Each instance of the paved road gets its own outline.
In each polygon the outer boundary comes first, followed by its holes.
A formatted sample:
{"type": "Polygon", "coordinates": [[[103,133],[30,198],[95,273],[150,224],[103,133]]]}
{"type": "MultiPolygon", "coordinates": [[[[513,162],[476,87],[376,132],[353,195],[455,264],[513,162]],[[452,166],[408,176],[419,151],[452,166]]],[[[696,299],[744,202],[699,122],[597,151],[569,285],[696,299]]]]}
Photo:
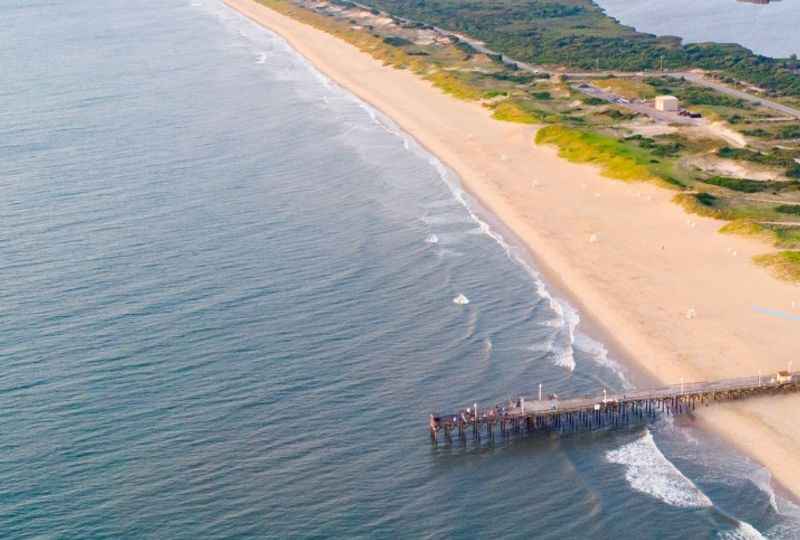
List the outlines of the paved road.
{"type": "Polygon", "coordinates": [[[689,72],[687,73],[676,73],[668,75],[674,77],[683,77],[695,84],[713,89],[721,93],[725,94],[754,103],[760,104],[762,106],[794,117],[800,119],[800,110],[772,101],[732,88],[723,84],[706,78],[698,74],[689,72]]]}
{"type": "Polygon", "coordinates": [[[698,126],[702,124],[702,120],[679,115],[675,113],[659,111],[652,107],[642,103],[632,102],[624,99],[615,94],[587,84],[581,84],[575,88],[585,95],[618,104],[635,112],[648,116],[661,123],[672,124],[681,124],[685,125],[698,126]]]}

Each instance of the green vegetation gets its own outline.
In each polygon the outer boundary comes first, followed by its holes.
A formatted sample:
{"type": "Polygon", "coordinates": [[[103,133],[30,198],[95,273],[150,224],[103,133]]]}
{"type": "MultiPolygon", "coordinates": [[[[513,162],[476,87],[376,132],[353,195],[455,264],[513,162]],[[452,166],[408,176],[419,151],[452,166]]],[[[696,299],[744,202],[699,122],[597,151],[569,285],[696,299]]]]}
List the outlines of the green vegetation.
{"type": "Polygon", "coordinates": [[[677,156],[685,147],[681,142],[675,141],[662,144],[657,143],[654,139],[648,138],[638,134],[632,136],[626,137],[624,141],[634,141],[638,143],[640,147],[650,150],[653,155],[660,157],[677,156]]]}
{"type": "Polygon", "coordinates": [[[542,64],[558,64],[580,69],[610,69],[632,71],[651,70],[663,67],[667,69],[699,68],[722,71],[731,77],[758,85],[772,92],[800,97],[800,80],[793,59],[775,59],[755,54],[740,45],[708,43],[682,45],[677,37],[660,37],[638,32],[608,16],[590,0],[429,0],[362,0],[367,4],[397,15],[471,35],[483,40],[493,49],[523,61],[542,64]]]}
{"type": "Polygon", "coordinates": [[[609,78],[594,81],[593,85],[612,92],[628,99],[652,99],[659,93],[668,93],[666,92],[659,92],[651,85],[646,82],[638,80],[626,78],[609,78]]]}
{"type": "Polygon", "coordinates": [[[777,147],[773,148],[770,152],[763,152],[742,148],[721,147],[717,152],[718,156],[729,159],[740,160],[781,168],[785,168],[785,175],[791,178],[800,178],[800,165],[796,160],[800,154],[796,151],[785,150],[777,147]]]}
{"type": "Polygon", "coordinates": [[[493,118],[504,121],[528,124],[534,124],[543,123],[545,119],[543,112],[532,107],[530,103],[514,100],[508,100],[498,103],[494,108],[493,118]]]}
{"type": "Polygon", "coordinates": [[[608,103],[604,100],[599,98],[587,96],[584,96],[580,99],[586,104],[592,106],[604,105],[608,103]]]}
{"type": "Polygon", "coordinates": [[[776,193],[783,191],[795,191],[800,190],[800,182],[763,181],[737,178],[715,176],[710,178],[703,179],[699,180],[704,183],[709,184],[744,193],[755,193],[768,191],[776,193]]]}
{"type": "Polygon", "coordinates": [[[408,46],[413,44],[411,41],[401,37],[395,36],[389,36],[383,38],[383,42],[394,47],[401,47],[408,46]]]}
{"type": "Polygon", "coordinates": [[[800,215],[800,205],[779,205],[774,209],[778,212],[783,214],[800,215]]]}
{"type": "Polygon", "coordinates": [[[800,138],[800,125],[794,124],[796,125],[786,126],[781,128],[777,136],[782,139],[795,139],[800,138]]]}
{"type": "Polygon", "coordinates": [[[649,77],[644,80],[648,85],[655,89],[658,94],[667,94],[674,95],[679,98],[682,103],[686,105],[703,105],[721,107],[727,107],[746,110],[751,108],[751,104],[743,100],[725,95],[708,88],[691,85],[684,79],[661,77],[649,77]]]}
{"type": "Polygon", "coordinates": [[[437,87],[447,94],[462,100],[471,101],[475,101],[481,99],[484,94],[480,89],[475,86],[470,84],[462,75],[456,72],[442,71],[437,71],[424,77],[430,81],[437,87]]]}
{"type": "Polygon", "coordinates": [[[688,212],[706,217],[710,217],[723,220],[733,220],[738,218],[736,211],[726,207],[725,201],[707,192],[701,192],[697,193],[683,193],[676,195],[673,200],[688,212]]]}
{"type": "Polygon", "coordinates": [[[573,162],[580,163],[591,163],[600,166],[605,176],[626,181],[653,181],[675,187],[684,185],[660,167],[653,166],[661,162],[652,159],[652,154],[646,150],[605,135],[559,125],[543,127],[537,133],[535,141],[538,144],[553,144],[559,148],[559,155],[573,162]]]}
{"type": "Polygon", "coordinates": [[[758,264],[768,269],[777,277],[784,280],[794,282],[800,282],[800,252],[796,251],[781,251],[781,252],[762,255],[753,258],[757,265],[758,264]]]}
{"type": "Polygon", "coordinates": [[[719,232],[723,234],[732,234],[759,238],[770,243],[777,248],[788,249],[796,249],[800,248],[800,222],[797,227],[792,227],[772,225],[766,225],[747,220],[734,220],[722,227],[719,232]]]}
{"type": "Polygon", "coordinates": [[[773,134],[766,130],[762,128],[757,128],[753,129],[745,129],[740,132],[747,136],[759,138],[764,138],[768,139],[773,137],[773,134]]]}

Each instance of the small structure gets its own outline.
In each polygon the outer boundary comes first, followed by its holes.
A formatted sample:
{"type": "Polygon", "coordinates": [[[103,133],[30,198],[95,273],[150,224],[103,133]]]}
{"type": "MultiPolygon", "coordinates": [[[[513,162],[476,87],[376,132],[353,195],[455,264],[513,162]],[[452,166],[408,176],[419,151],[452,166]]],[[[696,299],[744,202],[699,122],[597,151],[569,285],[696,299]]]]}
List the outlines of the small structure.
{"type": "Polygon", "coordinates": [[[776,382],[779,384],[783,384],[791,382],[792,378],[792,377],[789,371],[783,370],[784,371],[779,371],[776,377],[776,382]]]}
{"type": "Polygon", "coordinates": [[[677,98],[673,96],[667,95],[664,95],[655,97],[655,108],[660,111],[667,112],[679,112],[679,102],[677,98]]]}

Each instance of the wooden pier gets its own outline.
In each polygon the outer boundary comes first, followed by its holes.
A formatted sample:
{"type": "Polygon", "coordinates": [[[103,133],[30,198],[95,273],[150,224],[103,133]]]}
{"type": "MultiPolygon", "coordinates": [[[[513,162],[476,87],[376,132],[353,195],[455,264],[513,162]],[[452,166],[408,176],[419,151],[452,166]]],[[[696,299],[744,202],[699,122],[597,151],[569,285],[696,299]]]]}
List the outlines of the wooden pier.
{"type": "Polygon", "coordinates": [[[560,399],[554,395],[543,399],[541,385],[538,398],[531,400],[524,397],[487,408],[481,408],[476,404],[452,414],[430,414],[429,427],[432,440],[436,444],[441,436],[449,443],[456,437],[465,441],[468,435],[477,440],[484,436],[492,440],[498,435],[506,437],[516,434],[563,433],[620,427],[635,423],[647,422],[660,414],[675,415],[685,414],[712,403],[745,399],[752,397],[781,394],[800,391],[800,372],[781,371],[773,375],[721,380],[713,382],[684,383],[658,388],[628,391],[610,395],[604,390],[602,395],[560,399]]]}

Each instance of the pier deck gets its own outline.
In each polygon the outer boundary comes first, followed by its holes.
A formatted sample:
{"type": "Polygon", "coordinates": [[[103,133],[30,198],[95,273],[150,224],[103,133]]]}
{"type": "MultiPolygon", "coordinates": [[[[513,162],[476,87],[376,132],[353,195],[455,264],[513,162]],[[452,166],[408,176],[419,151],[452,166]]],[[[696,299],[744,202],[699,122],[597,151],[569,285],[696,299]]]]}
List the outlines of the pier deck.
{"type": "Polygon", "coordinates": [[[472,431],[472,437],[479,440],[482,434],[494,439],[496,432],[506,436],[515,433],[556,432],[561,433],[621,426],[650,419],[660,414],[678,415],[690,412],[699,406],[706,406],[716,402],[738,400],[752,397],[800,391],[800,372],[782,371],[774,375],[737,378],[708,382],[684,383],[657,388],[627,391],[620,393],[589,396],[560,399],[554,396],[544,399],[531,400],[524,398],[486,408],[479,408],[476,404],[452,414],[430,414],[429,425],[432,441],[437,442],[440,432],[448,442],[455,435],[464,440],[468,431],[472,431]]]}

